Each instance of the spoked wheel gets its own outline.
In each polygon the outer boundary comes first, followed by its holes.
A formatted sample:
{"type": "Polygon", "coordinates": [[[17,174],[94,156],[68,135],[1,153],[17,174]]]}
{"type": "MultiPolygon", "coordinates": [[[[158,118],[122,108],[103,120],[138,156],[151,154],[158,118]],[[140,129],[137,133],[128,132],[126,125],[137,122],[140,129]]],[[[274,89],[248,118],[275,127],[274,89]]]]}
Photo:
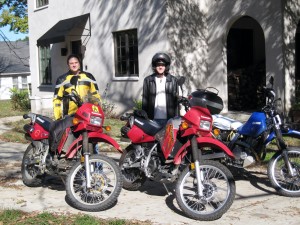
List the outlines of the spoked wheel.
{"type": "Polygon", "coordinates": [[[268,176],[271,183],[278,193],[285,196],[294,197],[300,197],[300,149],[292,148],[286,151],[289,160],[291,164],[292,170],[294,174],[290,175],[282,154],[282,151],[277,152],[271,159],[268,166],[268,176]]]}
{"type": "Polygon", "coordinates": [[[87,188],[86,181],[86,174],[85,167],[84,163],[77,162],[72,168],[69,173],[67,177],[66,184],[66,191],[68,199],[71,205],[76,208],[81,210],[88,211],[100,211],[105,210],[113,206],[116,202],[122,188],[122,180],[120,170],[116,162],[109,158],[105,156],[101,155],[94,155],[90,157],[89,162],[91,173],[91,188],[87,188]]]}
{"type": "Polygon", "coordinates": [[[139,169],[135,167],[131,168],[131,167],[135,162],[136,164],[135,150],[133,149],[126,149],[128,150],[124,150],[122,156],[121,155],[119,166],[120,164],[121,171],[123,178],[123,188],[130,191],[135,191],[139,189],[145,182],[146,181],[146,177],[144,173],[142,173],[139,169]]]}
{"type": "Polygon", "coordinates": [[[30,144],[27,148],[23,156],[21,168],[22,180],[25,185],[31,187],[37,187],[42,185],[43,181],[43,176],[40,171],[39,166],[37,162],[41,161],[40,157],[41,157],[40,153],[37,152],[34,146],[30,144]]]}
{"type": "Polygon", "coordinates": [[[209,221],[219,219],[231,206],[235,197],[235,182],[231,173],[227,168],[218,162],[206,160],[208,161],[200,161],[201,178],[203,186],[203,196],[198,195],[197,182],[195,169],[191,169],[190,167],[185,168],[179,177],[176,187],[176,198],[179,206],[184,213],[191,218],[198,220],[209,221]]]}

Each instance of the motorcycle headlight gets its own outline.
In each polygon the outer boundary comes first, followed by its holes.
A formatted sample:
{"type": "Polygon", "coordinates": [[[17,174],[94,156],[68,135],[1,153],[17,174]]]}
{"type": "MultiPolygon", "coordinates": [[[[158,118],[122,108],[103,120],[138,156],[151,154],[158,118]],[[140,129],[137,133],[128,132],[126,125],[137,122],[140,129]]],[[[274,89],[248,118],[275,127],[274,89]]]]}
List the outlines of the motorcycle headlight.
{"type": "Polygon", "coordinates": [[[97,116],[91,116],[90,118],[90,122],[92,125],[101,126],[102,122],[102,118],[97,116]]]}
{"type": "Polygon", "coordinates": [[[210,121],[202,120],[200,122],[200,127],[199,125],[200,129],[206,130],[210,130],[211,122],[210,121]]]}

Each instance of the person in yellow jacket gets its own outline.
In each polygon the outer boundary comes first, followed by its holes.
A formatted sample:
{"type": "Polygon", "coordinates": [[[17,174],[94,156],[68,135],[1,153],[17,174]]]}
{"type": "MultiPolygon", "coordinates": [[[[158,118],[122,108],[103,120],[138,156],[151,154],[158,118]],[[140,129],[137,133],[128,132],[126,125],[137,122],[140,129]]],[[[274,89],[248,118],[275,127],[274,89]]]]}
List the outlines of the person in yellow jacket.
{"type": "MultiPolygon", "coordinates": [[[[53,124],[50,130],[49,141],[50,151],[55,152],[59,141],[63,133],[66,128],[72,126],[72,115],[77,111],[77,105],[66,96],[71,93],[72,89],[75,89],[82,99],[89,95],[96,97],[101,104],[101,99],[96,81],[94,77],[91,73],[85,72],[80,69],[80,60],[79,56],[75,55],[70,55],[67,59],[67,63],[69,68],[68,72],[62,75],[57,79],[55,88],[53,101],[54,117],[56,121],[53,124]],[[75,85],[70,82],[75,75],[77,81],[75,85]]],[[[96,147],[95,147],[97,152],[97,145],[96,147]]]]}

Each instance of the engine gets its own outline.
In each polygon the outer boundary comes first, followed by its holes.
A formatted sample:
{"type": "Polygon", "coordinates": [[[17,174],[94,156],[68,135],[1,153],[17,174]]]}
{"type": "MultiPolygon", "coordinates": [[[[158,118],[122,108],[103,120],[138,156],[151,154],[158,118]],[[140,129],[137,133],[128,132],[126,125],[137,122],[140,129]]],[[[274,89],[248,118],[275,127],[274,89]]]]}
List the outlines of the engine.
{"type": "Polygon", "coordinates": [[[177,177],[178,168],[174,168],[174,164],[165,164],[164,162],[165,160],[163,154],[161,153],[160,152],[156,146],[151,146],[145,145],[147,146],[136,146],[135,149],[135,157],[134,162],[140,161],[140,170],[142,170],[148,178],[161,182],[173,182],[177,177]]]}

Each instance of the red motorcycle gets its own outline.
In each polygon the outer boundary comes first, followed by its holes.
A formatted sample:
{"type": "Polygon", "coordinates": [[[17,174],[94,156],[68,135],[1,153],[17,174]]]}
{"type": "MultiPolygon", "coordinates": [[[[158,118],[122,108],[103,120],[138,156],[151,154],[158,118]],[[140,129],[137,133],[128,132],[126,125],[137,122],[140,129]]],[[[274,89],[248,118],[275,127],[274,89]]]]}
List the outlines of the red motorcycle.
{"type": "Polygon", "coordinates": [[[24,154],[21,169],[23,183],[28,186],[33,187],[40,186],[43,182],[45,175],[50,175],[67,176],[66,183],[66,193],[69,203],[74,207],[81,210],[90,211],[100,211],[110,208],[116,201],[122,188],[122,179],[120,169],[115,161],[103,155],[91,155],[94,145],[99,142],[104,142],[111,145],[122,153],[121,148],[115,140],[103,133],[104,113],[99,105],[88,102],[83,103],[74,89],[68,97],[78,105],[78,109],[73,118],[73,126],[66,129],[55,152],[50,152],[48,139],[50,126],[54,121],[48,117],[33,113],[25,114],[24,119],[30,118],[31,122],[23,127],[26,132],[25,137],[31,142],[24,154]]]}
{"type": "MultiPolygon", "coordinates": [[[[210,160],[206,160],[204,155],[205,147],[213,146],[221,150],[222,157],[234,157],[232,153],[225,144],[211,137],[212,123],[212,118],[211,113],[219,113],[223,107],[223,102],[217,102],[222,98],[207,99],[204,92],[198,91],[193,93],[193,97],[189,99],[181,97],[180,101],[186,110],[186,114],[181,117],[176,117],[169,120],[164,128],[154,121],[147,119],[147,114],[143,111],[136,111],[132,114],[127,114],[120,118],[123,120],[127,120],[127,124],[121,128],[122,136],[130,139],[131,143],[124,151],[120,159],[120,166],[123,177],[123,188],[132,191],[138,190],[147,179],[163,183],[167,191],[166,183],[171,183],[176,182],[176,186],[175,193],[178,204],[182,211],[189,217],[198,220],[203,220],[207,221],[219,219],[231,206],[235,197],[235,182],[231,173],[225,166],[216,161],[210,160]]],[[[181,77],[178,82],[179,82],[181,89],[185,79],[181,77]]]]}

